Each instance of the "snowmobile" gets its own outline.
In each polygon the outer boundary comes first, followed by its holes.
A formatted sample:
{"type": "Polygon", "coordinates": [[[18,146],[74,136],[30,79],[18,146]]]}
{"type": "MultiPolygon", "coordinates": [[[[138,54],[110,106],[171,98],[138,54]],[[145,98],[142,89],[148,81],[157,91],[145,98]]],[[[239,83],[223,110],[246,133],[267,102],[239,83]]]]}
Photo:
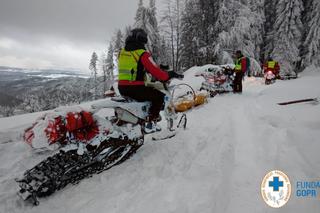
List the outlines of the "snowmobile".
{"type": "Polygon", "coordinates": [[[268,85],[275,83],[276,79],[276,77],[274,73],[270,70],[269,70],[265,73],[264,77],[265,75],[265,84],[268,85]]]}
{"type": "MultiPolygon", "coordinates": [[[[104,171],[123,162],[129,158],[143,145],[145,136],[144,128],[148,115],[150,104],[149,102],[137,102],[124,97],[116,97],[111,99],[103,100],[93,105],[92,108],[97,111],[104,108],[110,108],[114,110],[114,115],[106,118],[112,125],[111,131],[95,137],[88,144],[80,143],[67,145],[54,154],[24,173],[22,177],[16,180],[20,188],[18,194],[25,200],[29,200],[35,205],[39,205],[39,198],[51,195],[54,192],[63,188],[69,184],[77,184],[83,179],[104,171]]],[[[167,129],[153,134],[152,140],[160,140],[169,138],[174,136],[180,128],[186,128],[187,121],[186,114],[177,115],[174,109],[173,100],[170,90],[175,87],[169,87],[169,82],[163,83],[157,82],[152,84],[165,94],[164,115],[167,122],[167,129]]]]}
{"type": "Polygon", "coordinates": [[[200,90],[204,90],[208,91],[211,97],[213,97],[218,94],[229,92],[233,91],[234,71],[231,67],[222,67],[222,69],[221,70],[217,70],[214,72],[210,72],[202,76],[206,79],[205,80],[202,84],[200,90]]]}

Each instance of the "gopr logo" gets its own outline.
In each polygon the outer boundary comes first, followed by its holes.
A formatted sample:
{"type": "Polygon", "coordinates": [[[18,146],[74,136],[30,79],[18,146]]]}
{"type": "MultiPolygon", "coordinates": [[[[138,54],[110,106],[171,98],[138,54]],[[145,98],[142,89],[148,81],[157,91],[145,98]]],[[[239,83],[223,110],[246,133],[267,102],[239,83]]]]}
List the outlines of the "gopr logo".
{"type": "Polygon", "coordinates": [[[285,205],[288,201],[291,195],[291,184],[289,179],[287,175],[283,172],[278,170],[274,170],[274,171],[269,172],[263,179],[261,186],[261,194],[264,201],[271,207],[275,208],[279,208],[285,205]]]}

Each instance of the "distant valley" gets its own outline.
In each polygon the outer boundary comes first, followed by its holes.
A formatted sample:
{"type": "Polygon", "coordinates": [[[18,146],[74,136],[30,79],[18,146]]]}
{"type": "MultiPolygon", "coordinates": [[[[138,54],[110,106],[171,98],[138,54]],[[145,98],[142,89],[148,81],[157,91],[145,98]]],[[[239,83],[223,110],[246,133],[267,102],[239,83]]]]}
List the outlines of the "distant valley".
{"type": "MultiPolygon", "coordinates": [[[[90,75],[76,70],[56,70],[52,69],[42,70],[32,70],[0,66],[0,107],[19,108],[19,110],[23,110],[29,103],[23,103],[31,99],[35,98],[40,110],[53,107],[60,104],[67,104],[72,101],[77,102],[90,98],[90,75]]],[[[36,109],[26,110],[27,111],[36,111],[36,109]]],[[[0,116],[1,118],[1,111],[0,116]]]]}
{"type": "Polygon", "coordinates": [[[22,101],[18,98],[22,96],[27,92],[34,91],[40,90],[38,89],[54,88],[58,86],[63,83],[66,83],[75,79],[80,81],[84,81],[91,76],[87,74],[79,72],[81,71],[58,70],[54,70],[50,69],[46,70],[31,70],[18,68],[6,67],[0,66],[0,105],[6,105],[10,106],[15,105],[22,101]]]}

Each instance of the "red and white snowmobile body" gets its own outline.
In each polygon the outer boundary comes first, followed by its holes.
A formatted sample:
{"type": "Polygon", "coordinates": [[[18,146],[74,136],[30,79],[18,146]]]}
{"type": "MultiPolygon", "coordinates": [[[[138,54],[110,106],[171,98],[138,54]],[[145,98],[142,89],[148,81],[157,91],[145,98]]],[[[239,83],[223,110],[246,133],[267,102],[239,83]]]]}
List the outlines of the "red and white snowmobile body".
{"type": "Polygon", "coordinates": [[[80,108],[70,108],[69,110],[59,111],[59,110],[45,114],[39,118],[37,120],[33,125],[25,130],[24,134],[24,138],[25,142],[35,149],[45,149],[54,150],[62,146],[67,144],[72,141],[82,142],[86,143],[92,139],[102,131],[108,131],[108,127],[109,125],[101,124],[101,120],[95,118],[91,112],[84,110],[80,108]]]}
{"type": "Polygon", "coordinates": [[[111,108],[115,109],[116,113],[118,113],[118,116],[123,116],[122,120],[123,119],[127,120],[127,122],[133,123],[137,123],[137,119],[140,119],[145,120],[148,115],[148,112],[150,107],[150,103],[148,102],[138,102],[120,97],[114,97],[116,98],[106,99],[101,101],[97,103],[92,105],[92,108],[95,109],[107,108],[111,108]],[[137,118],[131,120],[130,118],[130,114],[137,118]],[[124,112],[120,113],[120,109],[124,110],[122,111],[124,112]],[[128,118],[125,117],[128,116],[128,118]]]}
{"type": "MultiPolygon", "coordinates": [[[[24,137],[25,142],[35,149],[42,150],[55,150],[63,146],[71,144],[87,144],[97,140],[103,140],[108,137],[119,138],[127,138],[131,140],[142,138],[144,125],[147,119],[150,106],[150,102],[138,102],[118,97],[113,97],[102,100],[92,105],[92,109],[90,111],[86,111],[80,108],[72,108],[61,111],[50,112],[41,117],[29,128],[25,130],[24,137]],[[114,109],[114,116],[106,118],[106,116],[98,116],[99,111],[104,108],[114,109]]],[[[173,120],[177,119],[176,115],[174,111],[170,111],[172,102],[170,97],[170,93],[168,93],[165,99],[165,117],[168,122],[168,129],[172,130],[173,120]]]]}
{"type": "Polygon", "coordinates": [[[265,74],[265,84],[268,85],[274,83],[276,79],[276,77],[272,71],[270,70],[268,70],[265,74]]]}
{"type": "Polygon", "coordinates": [[[211,72],[206,72],[201,75],[205,78],[205,80],[201,86],[201,90],[207,90],[210,94],[211,98],[217,94],[228,92],[232,92],[233,90],[233,86],[232,88],[234,78],[234,74],[231,68],[225,67],[221,67],[220,69],[216,69],[211,72]]]}

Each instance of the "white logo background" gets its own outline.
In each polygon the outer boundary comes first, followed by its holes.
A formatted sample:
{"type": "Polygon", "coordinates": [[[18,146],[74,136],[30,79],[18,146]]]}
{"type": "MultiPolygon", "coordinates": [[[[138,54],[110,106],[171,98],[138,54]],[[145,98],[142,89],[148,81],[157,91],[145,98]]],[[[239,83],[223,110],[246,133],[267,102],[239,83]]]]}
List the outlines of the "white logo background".
{"type": "Polygon", "coordinates": [[[291,193],[291,184],[289,179],[287,175],[281,171],[277,170],[276,170],[269,172],[264,178],[261,185],[261,194],[264,201],[271,207],[275,208],[279,208],[286,204],[288,201],[290,197],[291,193]]]}

